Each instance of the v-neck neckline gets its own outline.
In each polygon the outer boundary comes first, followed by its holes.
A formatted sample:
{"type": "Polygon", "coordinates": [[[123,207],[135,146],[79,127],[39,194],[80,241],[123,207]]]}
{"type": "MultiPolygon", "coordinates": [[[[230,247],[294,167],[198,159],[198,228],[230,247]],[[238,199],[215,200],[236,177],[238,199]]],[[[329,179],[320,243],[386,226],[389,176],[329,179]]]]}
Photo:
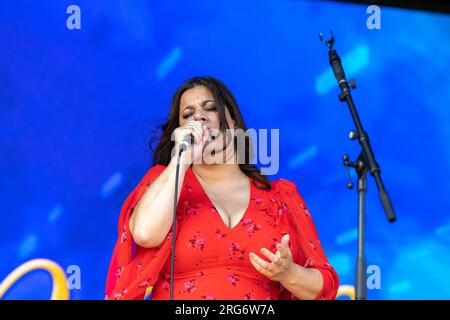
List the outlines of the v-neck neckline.
{"type": "Polygon", "coordinates": [[[194,182],[202,192],[205,198],[208,203],[215,211],[223,226],[229,232],[235,229],[245,218],[247,216],[250,209],[251,208],[253,193],[254,192],[253,187],[252,178],[248,177],[249,182],[250,186],[250,190],[249,201],[246,209],[244,212],[236,225],[230,228],[224,221],[218,210],[216,206],[212,201],[201,184],[194,171],[192,167],[189,168],[191,174],[193,177],[194,182]]]}

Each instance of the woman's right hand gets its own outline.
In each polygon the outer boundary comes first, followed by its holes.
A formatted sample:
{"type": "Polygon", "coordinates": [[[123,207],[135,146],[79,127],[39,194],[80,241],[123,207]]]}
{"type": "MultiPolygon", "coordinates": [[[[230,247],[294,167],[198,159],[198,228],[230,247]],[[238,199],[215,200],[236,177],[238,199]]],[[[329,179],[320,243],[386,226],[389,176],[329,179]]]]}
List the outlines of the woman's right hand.
{"type": "Polygon", "coordinates": [[[176,128],[173,132],[172,136],[172,140],[175,144],[176,155],[178,154],[179,148],[185,137],[194,136],[194,143],[190,143],[192,145],[183,152],[181,160],[183,164],[187,165],[191,165],[192,163],[201,164],[202,162],[203,150],[206,142],[208,138],[208,128],[206,124],[202,126],[202,121],[191,121],[183,126],[176,128]]]}

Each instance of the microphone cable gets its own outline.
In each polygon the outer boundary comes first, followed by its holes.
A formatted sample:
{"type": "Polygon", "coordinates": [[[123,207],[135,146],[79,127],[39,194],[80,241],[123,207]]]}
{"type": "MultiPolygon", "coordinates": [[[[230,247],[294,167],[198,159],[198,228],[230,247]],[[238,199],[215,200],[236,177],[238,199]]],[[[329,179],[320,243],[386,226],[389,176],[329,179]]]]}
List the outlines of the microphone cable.
{"type": "Polygon", "coordinates": [[[175,243],[176,221],[176,216],[178,192],[179,175],[181,154],[186,149],[180,148],[177,155],[176,171],[175,178],[175,189],[174,193],[173,212],[172,234],[171,245],[172,250],[171,254],[170,273],[170,300],[174,300],[174,283],[173,279],[174,275],[174,261],[175,243]]]}

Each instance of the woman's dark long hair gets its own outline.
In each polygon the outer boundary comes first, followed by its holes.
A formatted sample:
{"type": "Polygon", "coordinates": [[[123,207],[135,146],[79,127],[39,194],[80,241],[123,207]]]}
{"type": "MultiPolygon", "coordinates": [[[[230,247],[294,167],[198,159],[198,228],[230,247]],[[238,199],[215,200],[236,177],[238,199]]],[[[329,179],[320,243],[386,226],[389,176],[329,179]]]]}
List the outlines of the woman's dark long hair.
{"type": "MultiPolygon", "coordinates": [[[[179,110],[181,95],[188,90],[198,86],[204,86],[210,91],[214,98],[219,116],[220,120],[220,130],[223,131],[229,129],[225,114],[225,108],[228,108],[231,118],[236,122],[236,129],[241,129],[245,132],[248,132],[235,98],[225,84],[218,80],[212,77],[195,77],[186,81],[178,88],[173,97],[166,123],[160,126],[162,132],[160,136],[151,140],[149,144],[150,148],[153,152],[153,165],[159,164],[167,166],[171,160],[171,153],[174,147],[174,142],[171,138],[173,131],[179,127],[179,110]],[[152,146],[155,141],[159,141],[155,150],[152,146]]],[[[253,158],[252,142],[250,136],[245,135],[245,151],[244,160],[238,161],[240,169],[248,176],[257,181],[254,185],[260,189],[267,190],[271,190],[271,184],[269,179],[261,173],[260,169],[250,163],[253,158]]]]}

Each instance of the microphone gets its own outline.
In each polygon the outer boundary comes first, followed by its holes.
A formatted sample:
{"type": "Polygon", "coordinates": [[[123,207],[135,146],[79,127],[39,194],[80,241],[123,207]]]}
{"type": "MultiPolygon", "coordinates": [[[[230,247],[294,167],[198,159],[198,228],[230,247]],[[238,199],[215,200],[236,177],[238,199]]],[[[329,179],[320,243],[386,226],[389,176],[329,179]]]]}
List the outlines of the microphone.
{"type": "MultiPolygon", "coordinates": [[[[180,144],[180,153],[183,152],[191,146],[194,141],[194,137],[191,133],[190,135],[186,136],[180,144]]],[[[206,121],[202,120],[199,120],[200,124],[201,122],[202,127],[202,129],[206,121]]]]}

